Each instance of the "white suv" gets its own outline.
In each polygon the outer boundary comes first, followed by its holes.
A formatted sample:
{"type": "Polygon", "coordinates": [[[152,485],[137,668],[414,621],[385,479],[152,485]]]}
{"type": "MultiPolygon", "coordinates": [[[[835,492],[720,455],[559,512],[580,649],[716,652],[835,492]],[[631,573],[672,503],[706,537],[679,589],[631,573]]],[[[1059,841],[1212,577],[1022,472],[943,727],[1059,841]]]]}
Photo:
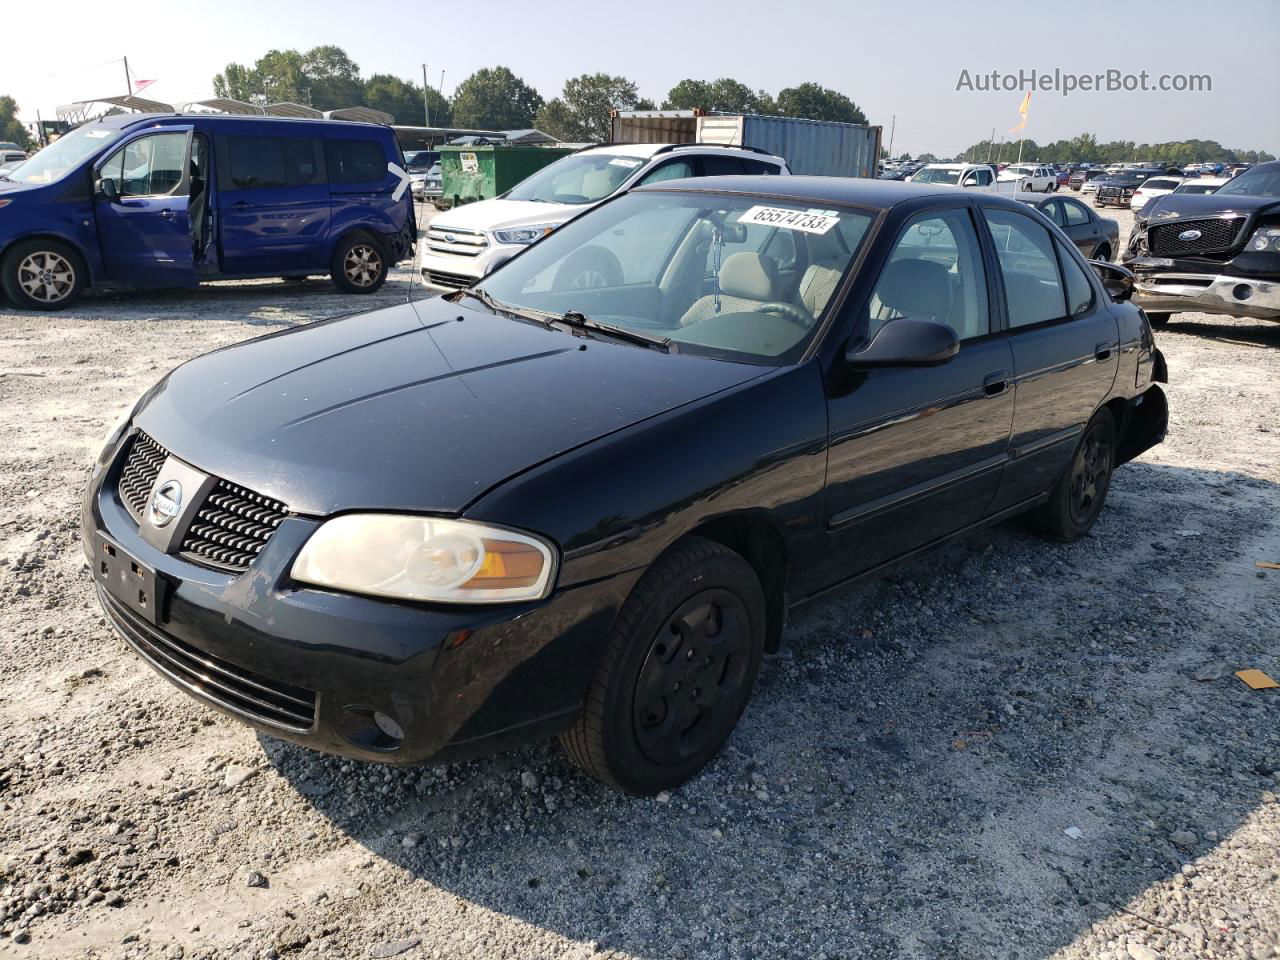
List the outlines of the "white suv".
{"type": "Polygon", "coordinates": [[[1019,191],[1054,192],[1057,188],[1057,176],[1055,171],[1048,166],[1036,164],[1013,164],[1000,172],[999,179],[1003,182],[1017,182],[1019,191]]]}
{"type": "MultiPolygon", "coordinates": [[[[736,175],[784,175],[790,173],[784,159],[751,149],[690,144],[613,144],[587,148],[563,158],[534,173],[501,197],[460,206],[430,220],[419,265],[426,285],[438,290],[453,290],[473,284],[529,244],[605,199],[643,184],[690,177],[736,175]]],[[[613,263],[584,263],[579,283],[584,286],[603,286],[619,279],[609,276],[613,263]]]]}

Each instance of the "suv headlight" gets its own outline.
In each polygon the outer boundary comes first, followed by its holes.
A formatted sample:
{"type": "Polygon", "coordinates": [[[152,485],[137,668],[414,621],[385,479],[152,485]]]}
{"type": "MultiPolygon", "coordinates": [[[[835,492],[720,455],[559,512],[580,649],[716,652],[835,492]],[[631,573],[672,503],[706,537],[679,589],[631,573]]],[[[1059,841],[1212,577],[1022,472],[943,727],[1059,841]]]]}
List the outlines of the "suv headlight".
{"type": "Polygon", "coordinates": [[[553,585],[557,553],[550,544],[532,535],[473,522],[389,514],[349,514],[325,521],[306,543],[292,567],[293,579],[326,588],[391,598],[446,603],[482,604],[534,600],[546,597],[553,585]]]}
{"type": "Polygon", "coordinates": [[[1246,249],[1250,251],[1265,252],[1280,252],[1280,227],[1274,226],[1272,227],[1261,227],[1255,230],[1248,242],[1246,249]]]}
{"type": "Polygon", "coordinates": [[[498,242],[506,244],[530,244],[540,239],[551,232],[556,228],[557,224],[544,224],[503,230],[496,230],[492,233],[498,242]]]}

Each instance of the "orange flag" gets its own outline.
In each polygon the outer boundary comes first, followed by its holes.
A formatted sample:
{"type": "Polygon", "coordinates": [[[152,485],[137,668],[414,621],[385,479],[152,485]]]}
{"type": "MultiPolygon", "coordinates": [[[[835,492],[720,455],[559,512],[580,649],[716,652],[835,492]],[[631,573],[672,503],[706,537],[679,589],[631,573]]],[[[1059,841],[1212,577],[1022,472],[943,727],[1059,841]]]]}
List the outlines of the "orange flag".
{"type": "Polygon", "coordinates": [[[1029,90],[1025,95],[1018,110],[1021,117],[1020,121],[1009,131],[1011,133],[1023,130],[1026,126],[1031,94],[1029,90]]]}

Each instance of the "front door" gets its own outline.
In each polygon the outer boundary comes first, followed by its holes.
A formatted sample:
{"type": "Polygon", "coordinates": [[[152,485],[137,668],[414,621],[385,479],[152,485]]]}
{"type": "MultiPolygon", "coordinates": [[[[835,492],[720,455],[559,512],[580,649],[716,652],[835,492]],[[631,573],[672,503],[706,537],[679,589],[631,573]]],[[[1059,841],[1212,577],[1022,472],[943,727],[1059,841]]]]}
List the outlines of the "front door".
{"type": "Polygon", "coordinates": [[[193,285],[196,281],[193,263],[193,241],[188,209],[190,128],[168,128],[131,139],[109,155],[96,170],[97,180],[111,180],[117,196],[111,199],[95,190],[95,217],[106,274],[111,280],[136,286],[165,287],[193,285]]]}
{"type": "Polygon", "coordinates": [[[1084,427],[1111,390],[1118,367],[1119,325],[1109,309],[1109,299],[1076,254],[1029,215],[1001,208],[983,208],[1000,267],[1014,371],[1016,409],[1010,447],[1010,458],[993,509],[1009,508],[1048,492],[1068,463],[1084,427]]]}
{"type": "Polygon", "coordinates": [[[868,337],[894,315],[936,320],[951,325],[962,342],[958,355],[939,366],[890,368],[847,373],[828,388],[830,434],[827,511],[832,581],[844,579],[931,543],[982,519],[988,512],[1006,458],[1013,415],[1012,355],[1005,336],[992,325],[989,288],[978,234],[968,205],[920,213],[905,225],[865,307],[858,326],[868,337]]]}

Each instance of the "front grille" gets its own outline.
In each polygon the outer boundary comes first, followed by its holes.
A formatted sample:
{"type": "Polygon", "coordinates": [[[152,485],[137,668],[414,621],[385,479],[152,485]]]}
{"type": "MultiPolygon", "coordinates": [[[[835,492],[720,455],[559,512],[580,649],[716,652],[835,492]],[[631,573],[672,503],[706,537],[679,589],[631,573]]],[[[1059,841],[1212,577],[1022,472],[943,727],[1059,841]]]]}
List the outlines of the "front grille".
{"type": "Polygon", "coordinates": [[[136,652],[166,677],[184,689],[233,712],[270,725],[300,732],[309,730],[315,725],[316,697],[314,692],[261,675],[201,650],[155,627],[137,616],[98,585],[99,598],[114,627],[136,652]]]}
{"type": "MultiPolygon", "coordinates": [[[[198,510],[185,535],[181,547],[181,555],[190,561],[217,569],[238,572],[248,569],[287,514],[287,505],[224,480],[219,479],[198,510]]],[[[169,453],[147,434],[139,432],[133,440],[117,486],[121,499],[137,523],[143,523],[148,496],[169,453]]]]}
{"type": "Polygon", "coordinates": [[[151,489],[168,455],[167,451],[146,434],[139,432],[134,439],[119,481],[118,488],[122,501],[137,522],[141,522],[151,489]]]}
{"type": "Polygon", "coordinates": [[[190,559],[237,571],[247,569],[288,514],[285,504],[258,494],[224,480],[219,480],[200,508],[187,531],[182,544],[182,553],[190,559]]]}
{"type": "Polygon", "coordinates": [[[1246,220],[1243,216],[1178,221],[1151,226],[1148,231],[1148,245],[1152,254],[1158,256],[1174,256],[1225,251],[1233,246],[1246,220]],[[1189,240],[1180,240],[1180,234],[1193,230],[1199,231],[1200,236],[1189,240]]]}
{"type": "Polygon", "coordinates": [[[477,282],[477,278],[465,275],[427,269],[425,273],[427,281],[437,286],[459,289],[470,287],[477,282]]]}
{"type": "Polygon", "coordinates": [[[434,252],[471,257],[476,256],[488,246],[488,239],[483,232],[465,229],[441,227],[429,224],[427,232],[427,247],[434,252]]]}

